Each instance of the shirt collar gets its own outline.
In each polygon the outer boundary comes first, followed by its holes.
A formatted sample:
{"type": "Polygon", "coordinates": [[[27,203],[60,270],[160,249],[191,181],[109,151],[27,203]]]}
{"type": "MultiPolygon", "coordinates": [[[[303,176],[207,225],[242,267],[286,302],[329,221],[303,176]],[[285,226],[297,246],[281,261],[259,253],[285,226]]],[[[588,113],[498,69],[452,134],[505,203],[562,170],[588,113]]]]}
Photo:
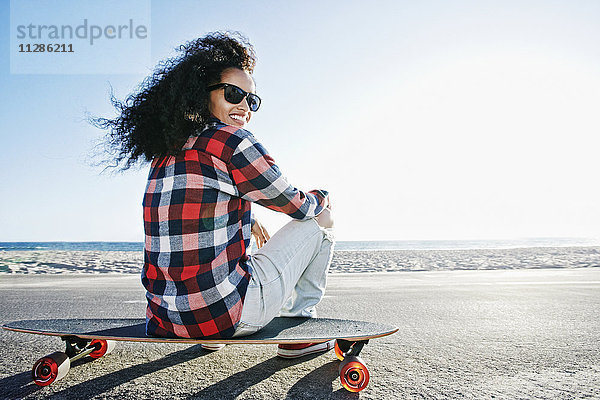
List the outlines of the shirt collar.
{"type": "Polygon", "coordinates": [[[209,127],[214,127],[214,126],[219,124],[224,125],[224,123],[218,119],[218,118],[211,114],[206,123],[206,126],[209,127]]]}

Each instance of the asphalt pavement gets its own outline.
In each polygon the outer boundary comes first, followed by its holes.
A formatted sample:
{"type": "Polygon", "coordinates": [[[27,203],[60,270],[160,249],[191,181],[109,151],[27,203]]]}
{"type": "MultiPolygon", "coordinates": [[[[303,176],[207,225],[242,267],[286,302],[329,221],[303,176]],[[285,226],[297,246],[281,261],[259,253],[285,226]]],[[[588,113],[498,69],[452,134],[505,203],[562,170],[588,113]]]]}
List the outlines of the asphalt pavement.
{"type": "MultiPolygon", "coordinates": [[[[233,345],[213,354],[203,350],[197,345],[120,343],[112,354],[95,361],[77,360],[66,378],[42,389],[31,382],[30,371],[34,361],[47,354],[64,348],[59,338],[0,331],[0,398],[15,399],[147,398],[202,399],[480,399],[588,399],[600,397],[600,268],[562,269],[331,274],[326,295],[319,309],[321,317],[357,319],[396,325],[401,329],[394,335],[370,341],[361,354],[369,368],[371,380],[368,387],[360,393],[350,393],[341,387],[338,374],[338,362],[333,352],[296,360],[285,360],[275,357],[275,345],[233,345]]],[[[0,275],[0,323],[23,319],[62,318],[137,318],[145,316],[145,297],[137,275],[83,275],[0,275]]]]}

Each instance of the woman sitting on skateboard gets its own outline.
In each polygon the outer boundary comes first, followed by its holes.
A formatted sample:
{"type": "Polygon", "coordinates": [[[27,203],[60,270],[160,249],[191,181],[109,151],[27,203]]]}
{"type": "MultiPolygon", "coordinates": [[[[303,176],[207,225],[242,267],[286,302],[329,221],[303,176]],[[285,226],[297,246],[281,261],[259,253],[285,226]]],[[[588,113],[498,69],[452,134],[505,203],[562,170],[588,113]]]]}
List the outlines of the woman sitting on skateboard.
{"type": "MultiPolygon", "coordinates": [[[[116,160],[125,170],[140,160],[152,161],[143,202],[145,238],[145,258],[141,281],[147,291],[147,334],[161,337],[220,338],[249,335],[261,329],[275,317],[315,317],[315,308],[324,294],[327,274],[333,251],[332,220],[327,192],[323,190],[303,192],[288,183],[271,157],[259,141],[245,127],[261,104],[252,75],[256,60],[253,48],[243,37],[214,33],[179,46],[180,55],[163,63],[142,83],[141,90],[122,103],[110,97],[120,116],[113,120],[99,118],[91,121],[98,127],[111,130],[107,140],[116,154],[116,160]],[[289,215],[294,219],[271,237],[251,212],[252,202],[289,215]],[[250,256],[248,250],[252,234],[260,248],[250,256]]],[[[333,343],[280,346],[278,354],[284,357],[295,357],[332,348],[333,343]]]]}

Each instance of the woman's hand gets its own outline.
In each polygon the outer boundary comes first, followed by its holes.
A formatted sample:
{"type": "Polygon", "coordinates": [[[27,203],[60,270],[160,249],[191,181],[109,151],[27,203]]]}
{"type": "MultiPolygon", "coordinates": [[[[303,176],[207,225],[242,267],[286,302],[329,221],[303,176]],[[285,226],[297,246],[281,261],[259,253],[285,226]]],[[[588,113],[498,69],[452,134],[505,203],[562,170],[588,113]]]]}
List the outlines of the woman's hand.
{"type": "Polygon", "coordinates": [[[326,228],[333,228],[334,224],[333,217],[331,213],[331,209],[329,208],[325,208],[315,217],[316,221],[321,227],[326,228]]]}
{"type": "Polygon", "coordinates": [[[315,217],[316,221],[321,227],[328,228],[333,228],[334,224],[333,217],[331,211],[331,200],[329,195],[325,199],[323,206],[325,208],[315,217]]]}
{"type": "Polygon", "coordinates": [[[331,199],[329,194],[325,199],[324,206],[324,208],[331,210],[331,199]]]}
{"type": "Polygon", "coordinates": [[[255,219],[251,229],[252,236],[254,237],[258,248],[261,248],[270,238],[270,236],[265,227],[256,219],[255,219]]]}

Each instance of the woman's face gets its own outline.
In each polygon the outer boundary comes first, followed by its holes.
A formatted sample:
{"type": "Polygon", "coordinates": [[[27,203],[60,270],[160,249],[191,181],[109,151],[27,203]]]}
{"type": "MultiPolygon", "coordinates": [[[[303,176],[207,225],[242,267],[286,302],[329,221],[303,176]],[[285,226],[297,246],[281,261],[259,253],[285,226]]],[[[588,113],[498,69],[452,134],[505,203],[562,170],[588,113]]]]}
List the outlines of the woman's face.
{"type": "MultiPolygon", "coordinates": [[[[232,104],[225,100],[223,87],[211,91],[210,94],[208,108],[210,113],[224,123],[242,128],[250,121],[252,114],[245,98],[238,104],[232,104]]],[[[250,74],[245,71],[235,68],[230,68],[223,71],[221,75],[221,81],[218,83],[228,83],[237,86],[243,90],[250,93],[255,93],[255,84],[250,74]]]]}

